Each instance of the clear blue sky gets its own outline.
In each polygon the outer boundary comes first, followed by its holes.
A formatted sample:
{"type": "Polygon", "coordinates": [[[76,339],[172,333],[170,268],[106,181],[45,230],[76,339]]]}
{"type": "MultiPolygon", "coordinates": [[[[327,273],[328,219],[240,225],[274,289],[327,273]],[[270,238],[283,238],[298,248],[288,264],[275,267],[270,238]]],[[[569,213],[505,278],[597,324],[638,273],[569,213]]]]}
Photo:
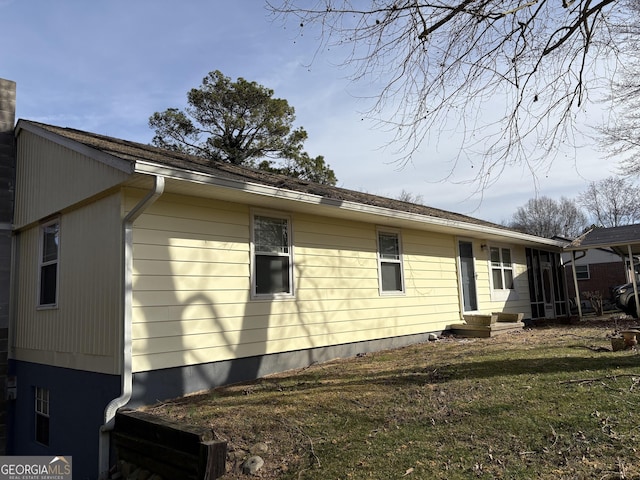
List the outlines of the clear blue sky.
{"type": "MultiPolygon", "coordinates": [[[[149,144],[153,135],[146,122],[152,113],[171,107],[184,108],[188,89],[199,86],[204,75],[216,69],[234,80],[241,77],[273,89],[276,97],[284,98],[297,110],[296,126],[304,126],[310,137],[304,147],[311,156],[324,155],[343,187],[396,198],[404,190],[423,197],[424,204],[497,222],[508,220],[518,207],[536,194],[530,173],[518,166],[506,170],[495,185],[485,191],[482,199],[473,194],[473,187],[438,181],[448,171],[450,158],[458,146],[454,137],[437,148],[424,144],[414,162],[398,172],[393,147],[384,148],[391,139],[362,114],[371,104],[359,97],[375,92],[374,86],[349,82],[350,69],[337,66],[345,58],[339,50],[316,53],[317,43],[312,31],[299,38],[297,24],[272,21],[262,0],[225,1],[221,0],[0,0],[0,43],[0,76],[17,82],[17,117],[94,132],[149,144]]],[[[538,172],[539,194],[558,199],[563,195],[572,198],[585,189],[589,181],[596,181],[612,174],[616,166],[595,148],[585,147],[578,152],[570,151],[556,160],[549,171],[538,172]]],[[[463,167],[453,177],[461,181],[476,173],[463,167]]]]}

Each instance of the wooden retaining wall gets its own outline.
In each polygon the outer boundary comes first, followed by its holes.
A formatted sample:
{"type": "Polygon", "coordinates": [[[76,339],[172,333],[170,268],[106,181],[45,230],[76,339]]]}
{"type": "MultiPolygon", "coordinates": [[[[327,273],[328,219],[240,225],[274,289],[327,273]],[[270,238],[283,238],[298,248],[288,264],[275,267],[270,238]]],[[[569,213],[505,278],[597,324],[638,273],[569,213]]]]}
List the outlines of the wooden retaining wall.
{"type": "Polygon", "coordinates": [[[216,440],[211,429],[173,422],[139,411],[123,411],[116,414],[113,438],[118,462],[127,462],[167,480],[212,480],[225,474],[225,466],[227,445],[225,441],[216,440]]]}

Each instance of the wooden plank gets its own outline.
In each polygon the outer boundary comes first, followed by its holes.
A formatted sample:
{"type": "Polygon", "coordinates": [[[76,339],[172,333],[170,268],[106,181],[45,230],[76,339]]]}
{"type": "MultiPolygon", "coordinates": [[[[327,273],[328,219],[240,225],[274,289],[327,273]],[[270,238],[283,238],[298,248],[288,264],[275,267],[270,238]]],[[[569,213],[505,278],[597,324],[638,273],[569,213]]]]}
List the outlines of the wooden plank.
{"type": "Polygon", "coordinates": [[[206,480],[212,480],[220,477],[226,473],[227,442],[215,440],[201,443],[201,451],[198,476],[206,480]]]}
{"type": "Polygon", "coordinates": [[[136,466],[173,480],[200,480],[197,467],[199,460],[198,455],[188,455],[184,452],[179,452],[171,448],[150,441],[120,433],[114,433],[113,438],[116,449],[118,460],[128,462],[136,466]]]}
{"type": "Polygon", "coordinates": [[[225,441],[215,440],[212,429],[186,424],[181,424],[139,411],[123,411],[116,414],[116,425],[112,436],[116,450],[118,459],[173,480],[212,480],[225,474],[227,445],[225,441]]]}
{"type": "Polygon", "coordinates": [[[157,443],[173,447],[184,452],[189,452],[198,451],[200,443],[204,441],[210,441],[214,439],[214,434],[211,429],[189,425],[179,424],[139,411],[126,411],[117,413],[115,427],[117,431],[149,440],[152,440],[157,443]]]}

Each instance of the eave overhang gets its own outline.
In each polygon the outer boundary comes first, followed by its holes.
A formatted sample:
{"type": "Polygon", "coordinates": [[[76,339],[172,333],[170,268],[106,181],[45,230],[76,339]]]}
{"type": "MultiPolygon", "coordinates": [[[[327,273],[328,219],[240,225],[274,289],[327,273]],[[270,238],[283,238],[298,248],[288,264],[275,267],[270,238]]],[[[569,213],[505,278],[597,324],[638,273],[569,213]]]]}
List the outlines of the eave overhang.
{"type": "Polygon", "coordinates": [[[240,181],[202,172],[175,168],[150,162],[136,161],[135,173],[150,176],[161,175],[168,180],[167,191],[247,203],[257,207],[279,209],[393,226],[451,234],[500,242],[511,242],[535,248],[544,248],[560,251],[567,242],[551,239],[547,239],[510,230],[397,210],[383,207],[329,198],[313,194],[245,181],[240,181]]]}
{"type": "Polygon", "coordinates": [[[128,160],[123,159],[69,138],[57,134],[28,121],[23,120],[19,120],[16,125],[14,132],[15,137],[18,138],[20,134],[23,130],[32,133],[78,153],[110,166],[125,173],[132,174],[134,171],[134,163],[128,160]]]}
{"type": "Polygon", "coordinates": [[[368,204],[366,195],[360,196],[364,201],[347,200],[282,186],[288,182],[261,183],[250,177],[223,172],[217,173],[215,169],[201,166],[191,169],[183,158],[174,164],[170,152],[166,163],[150,159],[147,155],[162,158],[162,152],[156,148],[73,130],[20,120],[16,126],[15,133],[17,138],[22,130],[26,130],[128,174],[128,179],[121,185],[148,189],[152,187],[154,177],[161,176],[166,178],[166,191],[180,194],[205,197],[247,204],[257,208],[277,209],[312,214],[395,227],[442,233],[497,243],[510,243],[548,250],[559,251],[566,245],[565,241],[534,236],[461,215],[441,211],[441,216],[426,213],[386,207],[380,204],[380,196],[377,204],[368,204]]]}
{"type": "Polygon", "coordinates": [[[622,257],[626,257],[630,254],[634,256],[640,255],[640,230],[637,225],[627,225],[620,227],[614,227],[599,229],[591,229],[564,247],[564,251],[570,252],[575,251],[585,251],[598,248],[609,249],[615,253],[622,257]]]}

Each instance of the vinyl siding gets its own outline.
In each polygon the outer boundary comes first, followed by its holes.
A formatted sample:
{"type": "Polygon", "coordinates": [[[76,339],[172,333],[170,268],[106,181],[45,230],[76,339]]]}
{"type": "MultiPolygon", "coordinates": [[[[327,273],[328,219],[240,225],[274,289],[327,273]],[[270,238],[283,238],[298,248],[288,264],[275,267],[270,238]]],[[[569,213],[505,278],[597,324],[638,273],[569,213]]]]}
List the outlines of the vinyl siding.
{"type": "Polygon", "coordinates": [[[118,354],[121,334],[121,268],[121,249],[120,194],[115,194],[78,209],[60,215],[60,234],[58,304],[56,308],[38,309],[40,238],[40,229],[38,225],[20,232],[17,237],[18,249],[17,274],[16,329],[14,333],[15,358],[26,361],[49,364],[55,366],[108,373],[117,373],[119,368],[118,354]]]}
{"type": "MultiPolygon", "coordinates": [[[[250,208],[245,205],[165,194],[137,220],[134,231],[133,328],[133,372],[258,355],[442,330],[460,319],[454,237],[408,230],[402,230],[406,295],[380,295],[378,288],[377,243],[376,225],[291,213],[294,250],[294,298],[277,300],[250,300],[250,208]]],[[[126,201],[129,208],[136,202],[137,195],[126,201]]]]}
{"type": "Polygon", "coordinates": [[[489,251],[483,252],[480,247],[480,241],[473,245],[477,256],[475,262],[477,277],[477,285],[479,305],[479,312],[486,313],[501,311],[517,313],[522,311],[526,317],[530,317],[531,311],[526,263],[525,248],[517,245],[501,244],[493,244],[491,245],[510,249],[512,257],[514,282],[513,292],[504,300],[501,293],[492,295],[490,276],[491,276],[491,263],[489,257],[489,251]]]}
{"type": "Polygon", "coordinates": [[[23,129],[18,138],[18,156],[16,170],[16,193],[14,227],[20,228],[59,212],[75,204],[83,201],[118,184],[126,179],[128,175],[115,169],[27,131],[23,129]]]}

